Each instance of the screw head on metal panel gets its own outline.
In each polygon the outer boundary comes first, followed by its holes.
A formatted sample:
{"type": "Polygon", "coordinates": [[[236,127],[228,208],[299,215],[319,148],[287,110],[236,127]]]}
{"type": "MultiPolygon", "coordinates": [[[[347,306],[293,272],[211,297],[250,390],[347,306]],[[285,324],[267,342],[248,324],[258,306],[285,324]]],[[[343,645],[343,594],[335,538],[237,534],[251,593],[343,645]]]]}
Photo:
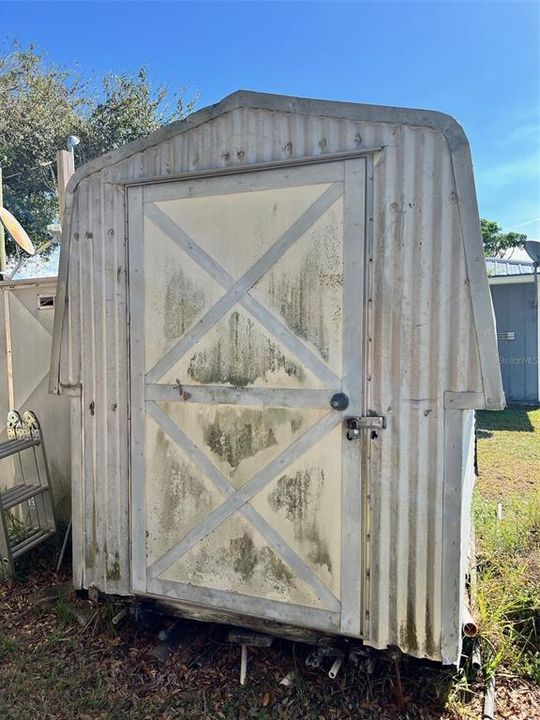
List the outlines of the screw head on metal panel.
{"type": "Polygon", "coordinates": [[[331,407],[336,410],[345,410],[349,405],[349,400],[348,396],[344,393],[337,393],[332,396],[330,403],[331,407]]]}

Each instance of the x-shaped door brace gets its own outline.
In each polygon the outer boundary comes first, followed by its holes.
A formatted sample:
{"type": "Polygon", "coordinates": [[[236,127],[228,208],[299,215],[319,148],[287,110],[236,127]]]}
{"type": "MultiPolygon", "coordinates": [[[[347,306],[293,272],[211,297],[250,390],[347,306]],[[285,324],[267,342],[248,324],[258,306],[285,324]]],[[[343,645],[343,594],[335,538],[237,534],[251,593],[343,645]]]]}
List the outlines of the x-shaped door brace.
{"type": "Polygon", "coordinates": [[[319,358],[271,312],[249,294],[249,290],[306,231],[333,205],[343,192],[342,183],[333,183],[254,264],[240,279],[236,280],[160,209],[154,204],[149,204],[145,209],[145,215],[209,274],[215,280],[226,289],[226,293],[206,313],[156,364],[146,375],[146,383],[155,383],[205,335],[237,302],[249,312],[328,387],[339,388],[342,382],[326,363],[319,358]]]}
{"type": "Polygon", "coordinates": [[[341,419],[337,414],[328,413],[277,457],[258,471],[238,490],[222,474],[200,448],[151,400],[147,405],[147,412],[181,449],[182,448],[221,493],[226,496],[225,501],[216,508],[181,540],[148,568],[148,578],[155,579],[233,514],[238,511],[256,528],[269,544],[290,566],[301,580],[308,584],[329,610],[339,611],[340,604],[336,597],[316,575],[311,568],[283,539],[249,503],[251,499],[282,471],[321,439],[339,423],[341,419]]]}
{"type": "MultiPolygon", "coordinates": [[[[333,183],[321,195],[255,263],[240,279],[236,280],[160,209],[153,203],[145,207],[145,215],[209,274],[215,280],[226,289],[225,295],[211,307],[198,323],[175,344],[146,375],[146,382],[155,392],[160,386],[154,384],[180,359],[238,302],[265,327],[328,387],[337,389],[341,388],[341,381],[328,365],[319,358],[271,312],[249,294],[249,290],[292,245],[333,205],[343,192],[342,183],[333,183]]],[[[327,414],[298,438],[276,458],[259,470],[238,490],[227,480],[206,455],[151,398],[153,393],[147,393],[146,410],[160,426],[204,472],[210,481],[227,498],[181,540],[148,568],[149,578],[156,578],[232,515],[238,511],[253,524],[274,550],[285,559],[300,579],[307,583],[330,610],[339,611],[340,603],[327,586],[323,584],[310,567],[282,538],[251,505],[249,501],[282,471],[321,439],[341,421],[340,416],[332,412],[327,414]]]]}

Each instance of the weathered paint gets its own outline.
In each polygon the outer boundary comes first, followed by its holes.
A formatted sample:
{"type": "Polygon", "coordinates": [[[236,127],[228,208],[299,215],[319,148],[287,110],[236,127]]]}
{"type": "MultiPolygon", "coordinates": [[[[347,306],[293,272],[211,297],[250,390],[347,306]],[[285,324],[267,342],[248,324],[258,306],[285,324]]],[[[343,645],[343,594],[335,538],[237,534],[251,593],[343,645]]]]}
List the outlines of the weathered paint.
{"type": "MultiPolygon", "coordinates": [[[[27,279],[0,282],[0,368],[0,441],[7,440],[6,427],[7,413],[9,409],[34,411],[39,419],[43,432],[48,460],[54,507],[57,519],[66,521],[70,516],[71,498],[70,463],[69,402],[66,398],[53,397],[47,391],[54,316],[54,306],[47,300],[56,296],[56,278],[27,279]]],[[[18,459],[8,458],[1,462],[0,488],[12,486],[21,481],[18,471],[18,459]]],[[[28,462],[28,470],[32,472],[33,458],[28,462]]]]}
{"type": "Polygon", "coordinates": [[[264,334],[255,321],[239,309],[235,308],[219,326],[209,333],[200,341],[183,363],[177,364],[164,376],[164,380],[169,381],[178,375],[187,378],[188,382],[209,385],[224,383],[239,387],[267,384],[289,386],[302,386],[305,382],[307,374],[302,365],[293,359],[274,341],[264,334]]]}
{"type": "MultiPolygon", "coordinates": [[[[288,190],[279,187],[285,178],[280,171],[252,177],[259,190],[241,191],[232,177],[216,181],[198,180],[154,188],[130,199],[132,277],[144,276],[144,325],[138,343],[132,349],[132,367],[145,365],[144,391],[171,385],[174,377],[178,393],[166,402],[148,399],[135,424],[146,425],[147,441],[132,461],[144,466],[132,489],[145,485],[145,496],[133,509],[133,534],[148,534],[146,557],[131,555],[143,588],[177,586],[178,597],[188,588],[202,600],[208,590],[242,594],[247,612],[254,613],[260,597],[309,609],[333,609],[339,606],[340,591],[321,523],[329,518],[310,507],[319,501],[324,486],[331,508],[340,508],[342,474],[338,463],[329,468],[325,460],[341,455],[342,432],[311,431],[316,425],[329,431],[339,422],[313,392],[325,386],[324,377],[331,375],[329,394],[343,388],[338,377],[328,368],[329,348],[321,347],[321,340],[331,333],[338,340],[332,350],[334,367],[342,368],[343,243],[345,163],[330,168],[334,182],[320,185],[302,168],[287,173],[288,190]],[[175,323],[174,343],[170,345],[168,326],[155,328],[156,319],[169,316],[168,276],[156,275],[152,261],[156,236],[163,232],[169,244],[168,263],[183,269],[185,298],[190,308],[197,299],[211,296],[205,282],[209,274],[223,285],[221,296],[212,303],[200,302],[198,323],[175,323]],[[276,308],[262,281],[270,275],[270,285],[288,283],[298,265],[298,256],[309,268],[291,313],[285,297],[276,308]],[[153,419],[185,460],[163,467],[163,447],[147,439],[153,419]],[[313,404],[295,408],[281,406],[276,390],[306,390],[313,404]],[[194,404],[184,386],[186,377],[191,387],[221,388],[222,404],[214,398],[194,404]],[[245,388],[267,400],[264,407],[235,404],[238,389],[245,388]],[[304,359],[314,356],[326,368],[323,379],[304,369],[304,359]],[[299,479],[308,494],[298,499],[297,518],[293,515],[291,487],[299,479]],[[255,503],[273,481],[272,502],[259,512],[255,503]],[[193,498],[178,512],[178,489],[188,486],[193,498]],[[294,548],[286,537],[286,525],[295,520],[294,548]],[[204,481],[209,480],[222,497],[211,498],[204,481]],[[280,339],[293,336],[293,344],[285,347],[280,339]],[[290,468],[296,475],[288,481],[283,471],[290,468]],[[155,357],[156,337],[158,343],[163,355],[155,357]],[[301,468],[292,468],[296,459],[304,463],[301,468]],[[250,293],[259,284],[258,296],[250,293]]],[[[334,513],[334,562],[338,568],[341,560],[340,514],[334,513]]],[[[361,317],[353,312],[347,332],[352,334],[361,317]]],[[[360,223],[355,243],[363,247],[364,226],[360,223]]],[[[365,160],[355,161],[365,185],[365,160]]],[[[321,623],[307,614],[305,624],[321,623]]],[[[361,566],[360,552],[352,561],[361,566]]]]}
{"type": "Polygon", "coordinates": [[[253,505],[264,518],[279,525],[280,531],[284,538],[308,563],[313,570],[336,596],[340,595],[340,540],[341,519],[340,494],[335,491],[335,478],[340,476],[340,458],[336,451],[340,441],[341,431],[339,426],[323,439],[317,448],[307,453],[273,480],[262,493],[254,498],[253,505]]]}
{"type": "MultiPolygon", "coordinates": [[[[461,502],[463,426],[460,397],[465,407],[501,407],[503,400],[469,151],[465,135],[451,118],[435,113],[237,93],[221,103],[85,166],[71,180],[59,282],[68,302],[57,314],[51,381],[53,391],[81,388],[81,398],[73,398],[73,439],[80,453],[73,456],[81,482],[75,489],[75,581],[86,588],[92,581],[105,591],[129,594],[133,588],[129,554],[128,391],[126,208],[126,183],[213,171],[229,172],[264,163],[383,148],[368,155],[367,207],[373,210],[368,219],[367,260],[373,270],[366,286],[366,410],[387,417],[387,428],[363,446],[364,488],[358,488],[365,528],[361,541],[368,576],[363,577],[365,642],[378,648],[393,644],[416,656],[455,662],[460,650],[458,623],[463,549],[461,519],[468,511],[467,501],[461,502]],[[444,410],[446,391],[454,393],[455,411],[444,410]],[[119,574],[114,580],[107,576],[106,566],[118,561],[119,574]],[[449,522],[454,510],[459,522],[449,522]]],[[[310,258],[297,247],[290,274],[264,278],[251,294],[281,313],[290,329],[336,372],[341,372],[332,325],[325,316],[303,312],[305,303],[314,304],[306,284],[311,282],[310,258]]],[[[218,279],[202,276],[195,281],[187,263],[173,267],[157,251],[151,262],[164,270],[163,297],[155,297],[156,340],[149,367],[174,344],[177,336],[224,292],[218,279]],[[189,276],[184,307],[158,318],[160,304],[177,296],[189,276]]],[[[252,500],[260,516],[280,515],[280,530],[335,592],[339,584],[336,537],[325,537],[320,548],[309,536],[309,521],[297,532],[284,507],[276,509],[260,494],[252,500]],[[329,548],[332,577],[326,562],[325,546],[329,548]]],[[[213,338],[206,336],[190,355],[194,364],[171,370],[169,384],[195,385],[210,378],[230,378],[231,361],[216,362],[215,344],[231,334],[230,317],[241,308],[233,308],[213,338]]],[[[257,368],[256,384],[299,388],[305,380],[284,369],[294,359],[287,348],[279,359],[257,368]]],[[[245,609],[231,579],[226,588],[205,591],[203,605],[242,615],[245,609]]],[[[288,624],[302,624],[293,606],[280,611],[270,602],[256,607],[262,623],[279,619],[288,624]]],[[[226,252],[219,258],[234,277],[253,260],[247,247],[241,252],[226,252]]],[[[317,626],[340,627],[334,611],[310,615],[317,626]]],[[[329,263],[327,293],[336,293],[340,282],[329,263]]],[[[254,381],[250,368],[232,365],[241,380],[254,381]]],[[[227,542],[243,542],[244,530],[232,527],[227,542]]],[[[161,584],[160,594],[174,598],[174,585],[161,584]]],[[[205,450],[227,469],[227,455],[205,450]]],[[[300,467],[279,475],[303,478],[300,467]]],[[[324,181],[324,166],[310,168],[324,181]]],[[[194,598],[186,589],[181,598],[192,603],[194,598]]],[[[147,594],[159,594],[153,580],[147,594]]],[[[247,184],[251,174],[234,176],[247,184]]],[[[155,243],[168,243],[154,231],[155,243]]]]}

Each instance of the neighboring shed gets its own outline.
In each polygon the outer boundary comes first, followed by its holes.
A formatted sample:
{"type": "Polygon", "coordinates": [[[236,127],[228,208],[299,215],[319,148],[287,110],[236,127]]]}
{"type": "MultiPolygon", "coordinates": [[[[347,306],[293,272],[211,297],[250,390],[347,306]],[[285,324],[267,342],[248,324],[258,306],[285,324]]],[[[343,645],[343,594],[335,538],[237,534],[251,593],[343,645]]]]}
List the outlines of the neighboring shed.
{"type": "MultiPolygon", "coordinates": [[[[40,278],[0,282],[0,418],[0,442],[7,439],[6,423],[8,410],[13,409],[22,412],[31,410],[35,412],[42,426],[51,477],[53,498],[57,519],[67,521],[70,516],[71,493],[70,420],[69,399],[62,397],[53,397],[48,392],[48,385],[56,289],[56,277],[40,278]]],[[[3,459],[0,486],[3,490],[20,482],[18,464],[14,457],[3,459]]]]}
{"type": "Polygon", "coordinates": [[[473,472],[474,408],[502,408],[504,401],[469,149],[464,132],[452,118],[438,113],[240,92],[82,167],[69,182],[62,246],[50,390],[72,396],[74,575],[76,587],[97,586],[102,592],[156,599],[186,615],[256,626],[299,638],[338,633],[380,649],[394,644],[411,655],[452,663],[459,661],[473,472]]]}
{"type": "Polygon", "coordinates": [[[535,280],[533,262],[490,258],[486,261],[496,319],[498,344],[504,391],[508,403],[523,404],[536,404],[540,402],[540,363],[540,336],[539,309],[540,293],[539,284],[535,280]]]}

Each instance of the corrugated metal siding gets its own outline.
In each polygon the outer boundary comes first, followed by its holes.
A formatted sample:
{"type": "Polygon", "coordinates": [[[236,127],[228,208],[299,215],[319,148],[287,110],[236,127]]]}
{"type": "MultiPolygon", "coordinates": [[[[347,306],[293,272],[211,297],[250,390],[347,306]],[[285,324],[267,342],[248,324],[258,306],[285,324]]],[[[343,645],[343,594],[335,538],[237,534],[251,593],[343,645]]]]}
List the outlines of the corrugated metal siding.
{"type": "Polygon", "coordinates": [[[486,263],[487,271],[489,276],[504,276],[527,275],[534,274],[534,263],[531,261],[524,261],[496,258],[487,258],[486,263]]]}
{"type": "Polygon", "coordinates": [[[63,253],[69,252],[68,300],[60,347],[60,383],[70,386],[82,384],[82,451],[81,501],[74,517],[83,529],[84,572],[79,576],[86,587],[93,582],[107,592],[129,593],[128,453],[125,218],[123,192],[115,181],[280,160],[385,145],[384,150],[376,155],[374,171],[374,267],[371,351],[371,409],[388,417],[388,425],[373,453],[370,522],[371,531],[370,628],[368,641],[375,646],[398,644],[411,655],[441,658],[443,574],[445,546],[449,539],[443,538],[444,426],[443,398],[445,390],[483,392],[468,284],[455,183],[448,145],[440,132],[424,128],[238,108],[91,175],[80,182],[71,200],[72,220],[64,236],[63,253]]]}
{"type": "Polygon", "coordinates": [[[75,430],[74,442],[80,439],[82,452],[80,474],[81,481],[74,493],[79,497],[83,534],[80,561],[85,569],[79,575],[85,587],[94,582],[111,594],[129,592],[129,551],[128,518],[129,499],[127,458],[129,427],[127,400],[127,284],[126,245],[124,230],[124,193],[117,186],[107,185],[107,170],[91,179],[83,181],[74,197],[70,235],[70,253],[68,287],[68,312],[61,372],[65,386],[82,386],[81,402],[82,428],[75,430]]]}
{"type": "Polygon", "coordinates": [[[407,647],[412,655],[437,657],[442,625],[441,609],[443,550],[444,414],[444,394],[446,390],[483,392],[471,309],[451,159],[443,138],[434,132],[404,127],[397,132],[395,145],[386,148],[375,169],[374,292],[373,367],[371,383],[372,408],[387,417],[387,430],[381,434],[380,474],[375,473],[371,490],[372,510],[371,640],[381,647],[394,643],[407,647]]]}
{"type": "Polygon", "coordinates": [[[67,304],[60,350],[60,384],[71,387],[82,384],[82,457],[80,498],[84,535],[81,539],[84,570],[80,575],[83,586],[95,583],[109,593],[129,593],[129,524],[127,380],[127,344],[125,212],[123,187],[115,184],[119,181],[264,162],[357,149],[381,142],[386,133],[379,126],[327,118],[281,115],[262,110],[235,110],[177,137],[97,172],[79,183],[77,190],[69,199],[71,221],[67,230],[69,246],[67,304]]]}

